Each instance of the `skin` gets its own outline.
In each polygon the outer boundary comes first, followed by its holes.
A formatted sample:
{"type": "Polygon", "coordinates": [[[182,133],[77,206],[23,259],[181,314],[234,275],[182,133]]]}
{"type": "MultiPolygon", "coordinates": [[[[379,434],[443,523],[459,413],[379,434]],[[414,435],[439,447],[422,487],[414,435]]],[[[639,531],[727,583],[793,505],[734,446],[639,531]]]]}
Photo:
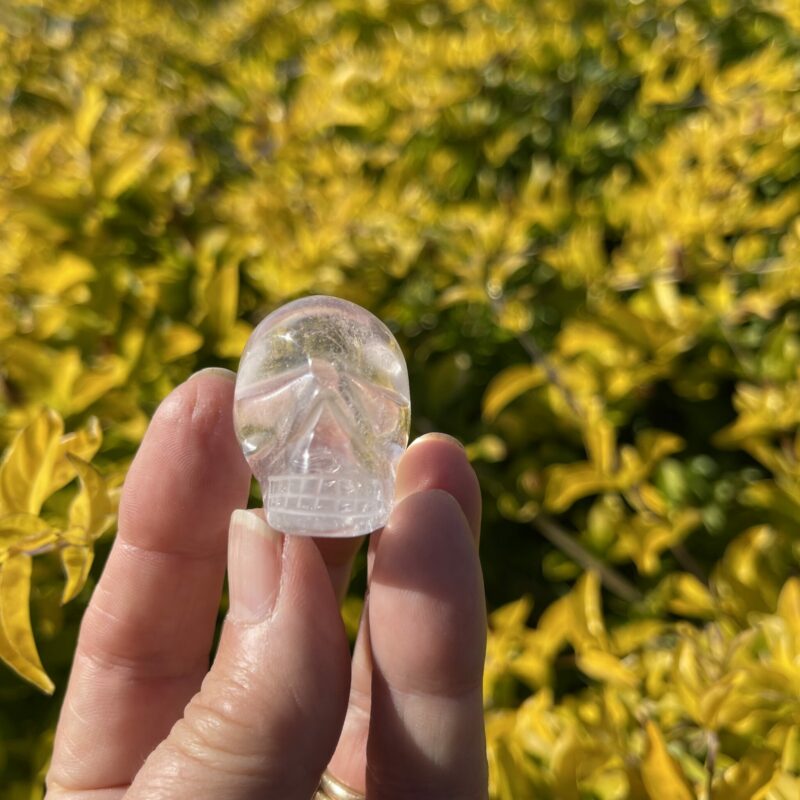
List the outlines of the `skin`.
{"type": "Polygon", "coordinates": [[[187,800],[196,798],[310,800],[324,769],[371,800],[487,800],[487,782],[481,687],[485,645],[486,615],[478,549],[480,502],[479,485],[462,448],[451,438],[432,434],[413,443],[399,464],[396,505],[384,530],[369,537],[367,600],[352,660],[337,605],[347,590],[353,558],[363,539],[339,540],[270,536],[229,528],[232,511],[246,506],[250,476],[232,429],[233,373],[200,372],[175,390],[158,408],[128,475],[120,508],[118,536],[83,620],[70,679],[57,730],[47,787],[48,800],[187,800]],[[232,602],[213,664],[208,661],[227,561],[232,602]],[[244,593],[268,610],[254,615],[236,612],[233,601],[244,593]]]}

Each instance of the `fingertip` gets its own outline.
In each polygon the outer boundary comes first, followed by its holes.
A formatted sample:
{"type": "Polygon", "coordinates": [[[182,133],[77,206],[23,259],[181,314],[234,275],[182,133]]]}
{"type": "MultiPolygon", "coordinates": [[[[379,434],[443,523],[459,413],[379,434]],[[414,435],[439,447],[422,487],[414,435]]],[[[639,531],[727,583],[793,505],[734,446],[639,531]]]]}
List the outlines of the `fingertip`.
{"type": "Polygon", "coordinates": [[[186,382],[198,379],[215,378],[227,381],[232,384],[235,384],[237,374],[231,370],[222,367],[212,366],[200,370],[189,377],[186,382]]]}
{"type": "Polygon", "coordinates": [[[214,367],[214,371],[200,371],[172,390],[156,409],[148,434],[152,439],[154,428],[156,433],[162,433],[159,429],[179,425],[188,434],[206,442],[224,446],[228,454],[235,454],[246,470],[246,463],[238,445],[233,429],[233,404],[234,382],[220,376],[214,367]]]}
{"type": "Polygon", "coordinates": [[[437,431],[426,433],[418,437],[409,444],[409,449],[431,441],[439,441],[444,442],[464,450],[464,446],[459,439],[446,433],[437,431]]]}
{"type": "Polygon", "coordinates": [[[250,473],[234,432],[232,415],[234,383],[226,379],[200,373],[177,387],[164,399],[156,410],[126,478],[119,509],[119,527],[123,538],[143,546],[187,552],[224,551],[227,520],[231,509],[245,504],[250,482],[250,473]],[[177,529],[158,521],[176,515],[183,519],[183,526],[177,529]],[[172,510],[165,516],[160,512],[172,510]]]}
{"type": "Polygon", "coordinates": [[[477,543],[480,534],[481,496],[479,482],[462,446],[453,437],[437,434],[429,434],[416,440],[403,456],[398,467],[396,493],[399,501],[414,493],[431,490],[442,490],[456,500],[468,521],[473,537],[477,543]]]}

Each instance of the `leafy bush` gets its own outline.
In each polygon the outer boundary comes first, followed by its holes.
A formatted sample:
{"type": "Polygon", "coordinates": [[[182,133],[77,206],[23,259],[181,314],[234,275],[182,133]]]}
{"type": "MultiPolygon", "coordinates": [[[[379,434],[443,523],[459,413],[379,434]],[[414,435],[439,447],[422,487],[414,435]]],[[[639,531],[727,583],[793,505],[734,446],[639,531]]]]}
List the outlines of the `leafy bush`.
{"type": "Polygon", "coordinates": [[[485,488],[486,521],[482,546],[491,614],[485,690],[492,798],[793,798],[800,795],[800,347],[800,14],[794,0],[473,0],[374,2],[6,0],[0,14],[0,436],[8,451],[0,471],[0,655],[13,670],[0,675],[0,773],[9,798],[41,797],[41,780],[82,611],[104,560],[123,475],[158,401],[195,369],[218,363],[233,367],[253,324],[272,308],[303,293],[335,293],[367,306],[392,325],[409,356],[416,433],[439,428],[463,438],[485,488]]]}

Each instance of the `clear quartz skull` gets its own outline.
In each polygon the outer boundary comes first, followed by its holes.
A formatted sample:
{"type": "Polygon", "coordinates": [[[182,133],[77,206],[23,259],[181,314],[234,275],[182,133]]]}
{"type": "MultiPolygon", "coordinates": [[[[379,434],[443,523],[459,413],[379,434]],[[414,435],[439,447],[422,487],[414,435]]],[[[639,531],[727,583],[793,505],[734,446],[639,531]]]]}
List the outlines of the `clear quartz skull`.
{"type": "Polygon", "coordinates": [[[410,400],[407,368],[400,347],[387,327],[371,313],[347,300],[317,295],[288,303],[267,316],[254,330],[242,354],[235,388],[234,425],[246,458],[260,485],[269,526],[284,533],[338,537],[354,536],[378,530],[386,522],[392,504],[397,464],[407,444],[410,420],[410,400]]]}

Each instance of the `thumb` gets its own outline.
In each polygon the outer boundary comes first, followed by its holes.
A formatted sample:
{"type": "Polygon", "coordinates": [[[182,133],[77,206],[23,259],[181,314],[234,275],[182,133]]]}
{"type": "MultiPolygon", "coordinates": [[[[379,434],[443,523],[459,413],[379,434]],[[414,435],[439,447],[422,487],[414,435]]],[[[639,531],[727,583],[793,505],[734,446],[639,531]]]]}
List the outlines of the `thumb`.
{"type": "Polygon", "coordinates": [[[222,800],[269,797],[304,800],[312,796],[339,737],[347,704],[350,674],[349,648],[326,567],[312,538],[275,534],[255,512],[239,510],[232,514],[229,541],[230,608],[212,668],[166,740],[148,757],[125,798],[174,799],[212,797],[222,800]]]}

